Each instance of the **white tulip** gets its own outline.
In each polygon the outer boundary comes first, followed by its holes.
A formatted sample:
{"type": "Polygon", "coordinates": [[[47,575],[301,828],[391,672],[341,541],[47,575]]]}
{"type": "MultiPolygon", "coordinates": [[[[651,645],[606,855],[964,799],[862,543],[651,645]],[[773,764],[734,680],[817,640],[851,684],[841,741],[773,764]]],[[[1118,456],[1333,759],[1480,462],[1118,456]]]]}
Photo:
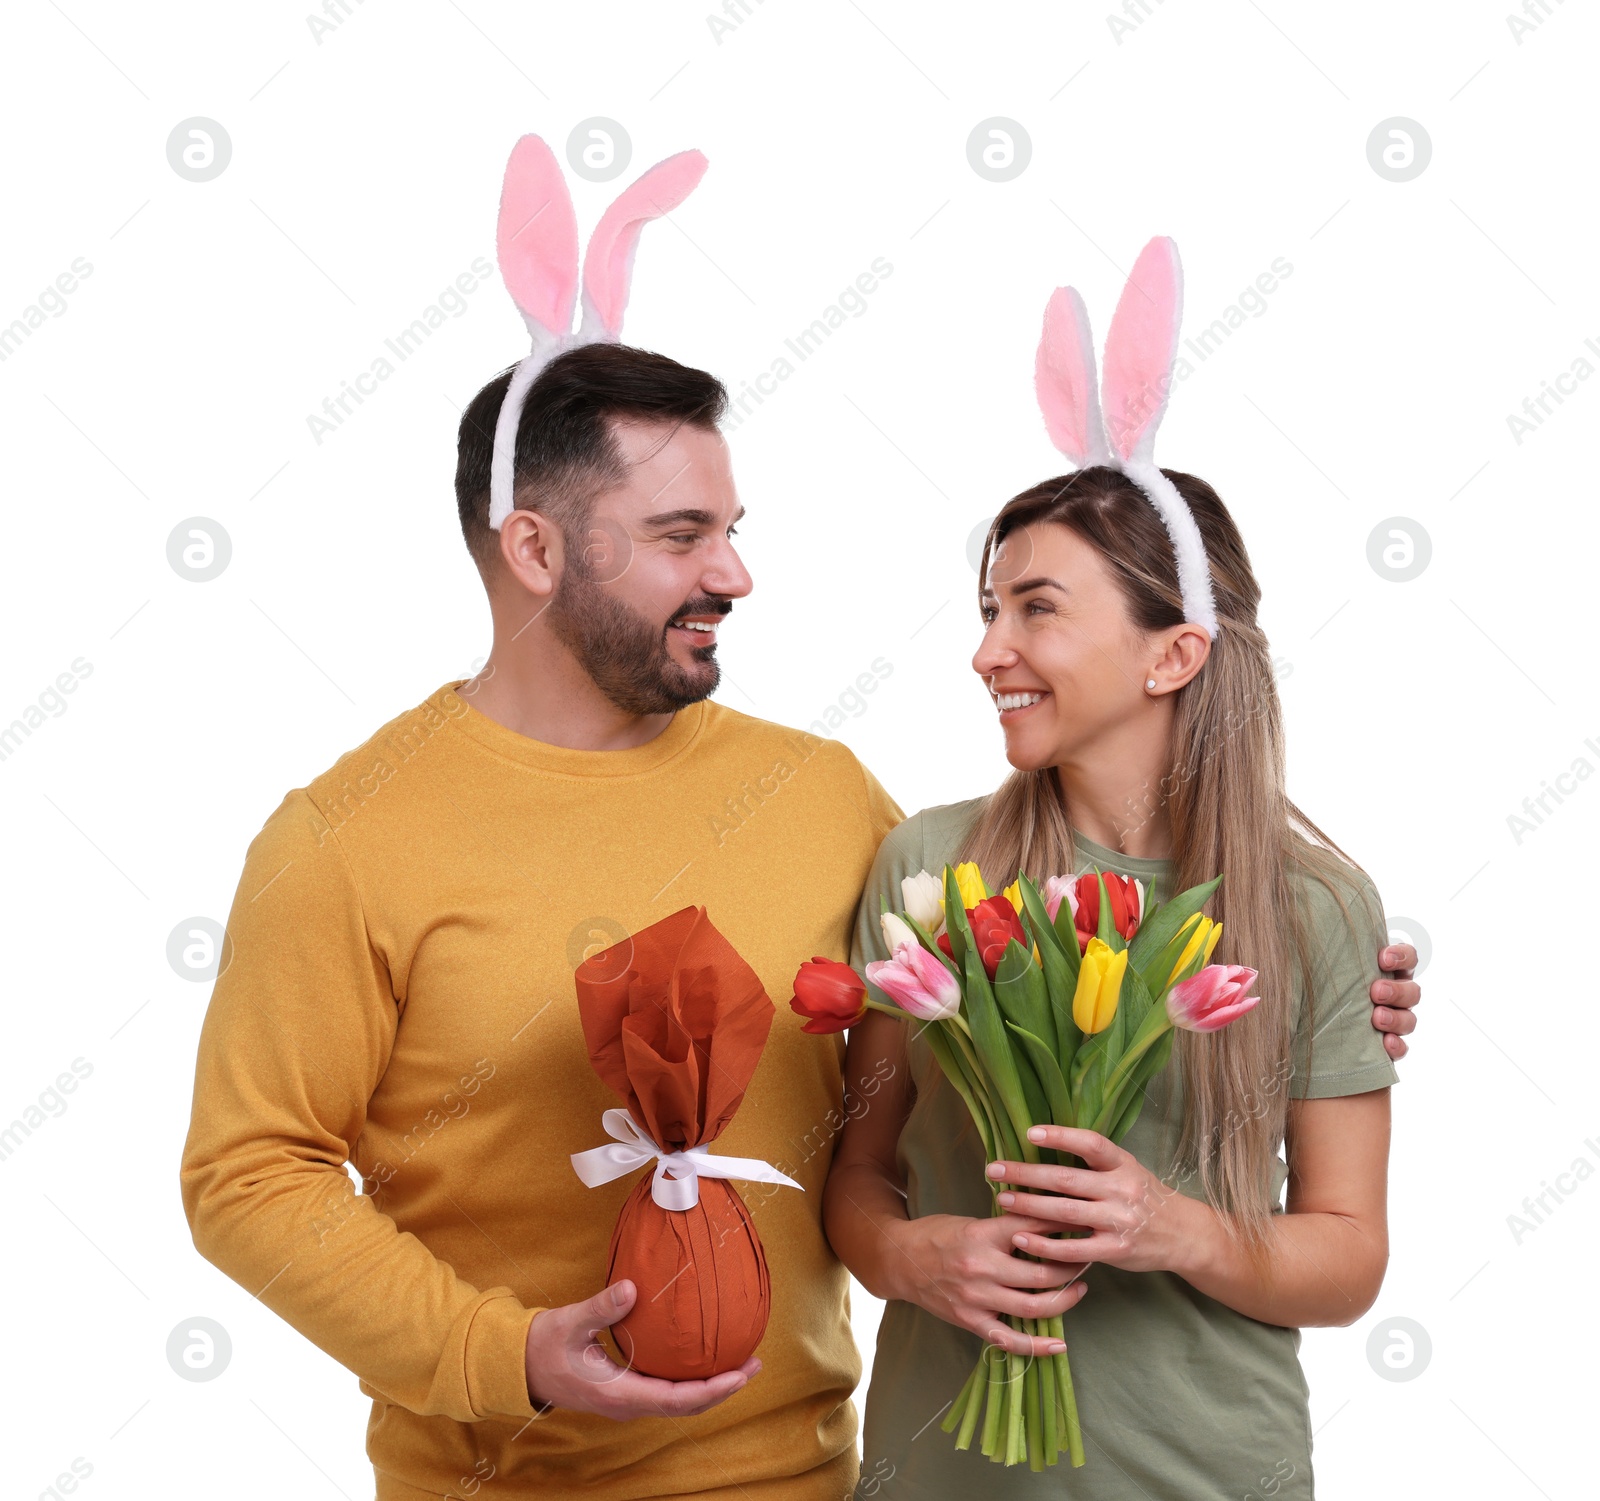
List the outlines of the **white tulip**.
{"type": "Polygon", "coordinates": [[[915,947],[920,947],[920,942],[911,928],[900,916],[892,912],[886,912],[881,915],[880,921],[882,932],[887,949],[891,955],[897,952],[901,945],[908,943],[915,947]]]}
{"type": "Polygon", "coordinates": [[[939,880],[925,870],[915,876],[904,878],[901,882],[904,906],[907,915],[920,924],[934,937],[944,929],[944,918],[942,902],[943,889],[939,880]]]}

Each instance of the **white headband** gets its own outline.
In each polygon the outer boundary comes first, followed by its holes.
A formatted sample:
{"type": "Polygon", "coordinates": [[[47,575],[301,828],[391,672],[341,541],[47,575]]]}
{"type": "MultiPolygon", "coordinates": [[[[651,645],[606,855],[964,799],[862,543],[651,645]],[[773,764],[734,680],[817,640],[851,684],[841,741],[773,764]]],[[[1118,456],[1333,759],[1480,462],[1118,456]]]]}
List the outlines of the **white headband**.
{"type": "Polygon", "coordinates": [[[1144,493],[1161,518],[1173,545],[1186,621],[1202,626],[1214,641],[1218,633],[1209,566],[1201,533],[1184,498],[1152,459],[1154,438],[1170,396],[1182,309],[1182,277],[1176,246],[1170,238],[1156,237],[1143,248],[1119,300],[1106,341],[1102,390],[1097,395],[1095,358],[1084,301],[1073,287],[1058,288],[1048,302],[1035,367],[1035,390],[1051,438],[1057,448],[1080,467],[1105,465],[1118,469],[1144,493]]]}
{"type": "Polygon", "coordinates": [[[609,206],[590,237],[583,264],[581,324],[575,332],[571,328],[579,281],[577,226],[571,198],[558,163],[546,142],[530,133],[516,142],[506,166],[497,227],[497,253],[503,279],[532,338],[532,352],[515,367],[496,422],[491,468],[489,525],[497,531],[512,511],[517,433],[526,393],[545,366],[568,349],[599,342],[618,343],[631,283],[633,262],[642,228],[677,207],[697,185],[709,163],[699,151],[680,152],[647,170],[609,206]]]}

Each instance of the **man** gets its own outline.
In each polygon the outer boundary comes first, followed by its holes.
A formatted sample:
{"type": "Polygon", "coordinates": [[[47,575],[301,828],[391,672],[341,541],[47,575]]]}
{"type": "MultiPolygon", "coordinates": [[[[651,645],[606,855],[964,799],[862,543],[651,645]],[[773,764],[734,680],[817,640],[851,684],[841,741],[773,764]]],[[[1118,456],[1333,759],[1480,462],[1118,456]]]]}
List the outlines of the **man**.
{"type": "MultiPolygon", "coordinates": [[[[480,391],[461,422],[457,490],[463,532],[490,597],[494,650],[477,678],[441,688],[282,802],[251,846],[228,924],[234,958],[217,982],[202,1034],[182,1190],[198,1249],[358,1376],[375,1405],[367,1437],[381,1501],[487,1494],[507,1498],[585,1493],[602,1501],[673,1495],[836,1501],[854,1486],[858,1355],[850,1334],[847,1279],[819,1226],[823,1183],[840,1126],[842,1037],[809,1035],[781,1008],[747,1097],[715,1149],[771,1162],[804,1188],[743,1188],[770,1261],[772,1308],[759,1359],[705,1382],[668,1383],[616,1366],[597,1337],[641,1296],[629,1283],[601,1288],[612,1226],[632,1178],[590,1190],[573,1173],[568,1155],[604,1142],[600,1114],[615,1103],[592,1071],[578,1017],[571,972],[583,956],[689,904],[701,905],[781,1002],[802,959],[847,956],[856,901],[878,843],[902,814],[848,749],[714,704],[717,630],[752,585],[731,540],[742,513],[718,424],[727,396],[713,376],[623,345],[570,349],[542,372],[528,394],[516,440],[516,508],[497,534],[487,526],[491,442],[507,376],[480,391]]],[[[1392,1033],[1409,1032],[1416,988],[1405,973],[1385,996],[1392,1033]]],[[[1392,971],[1415,963],[1404,947],[1385,956],[1392,971]]]]}

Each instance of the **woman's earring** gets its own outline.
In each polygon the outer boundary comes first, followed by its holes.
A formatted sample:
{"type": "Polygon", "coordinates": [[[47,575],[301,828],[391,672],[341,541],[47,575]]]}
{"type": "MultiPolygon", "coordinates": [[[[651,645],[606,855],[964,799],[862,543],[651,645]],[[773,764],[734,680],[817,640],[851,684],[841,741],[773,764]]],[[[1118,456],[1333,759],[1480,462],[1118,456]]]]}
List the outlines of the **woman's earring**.
{"type": "Polygon", "coordinates": [[[1155,679],[1147,679],[1146,688],[1152,690],[1156,688],[1157,684],[1155,679]]]}

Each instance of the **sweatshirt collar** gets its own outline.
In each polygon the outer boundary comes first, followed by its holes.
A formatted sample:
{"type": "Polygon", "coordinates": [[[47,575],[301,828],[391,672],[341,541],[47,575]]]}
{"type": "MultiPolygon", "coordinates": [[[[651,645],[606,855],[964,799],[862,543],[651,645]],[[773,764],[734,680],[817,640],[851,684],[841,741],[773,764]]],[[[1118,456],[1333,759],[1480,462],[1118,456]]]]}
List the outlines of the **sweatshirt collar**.
{"type": "Polygon", "coordinates": [[[604,778],[636,776],[660,769],[689,748],[695,742],[707,719],[709,701],[702,700],[676,713],[666,728],[653,739],[637,746],[614,750],[590,750],[557,746],[542,742],[508,728],[473,706],[468,696],[459,692],[466,680],[454,680],[435,692],[430,701],[474,741],[504,758],[544,773],[577,778],[604,778]]]}

